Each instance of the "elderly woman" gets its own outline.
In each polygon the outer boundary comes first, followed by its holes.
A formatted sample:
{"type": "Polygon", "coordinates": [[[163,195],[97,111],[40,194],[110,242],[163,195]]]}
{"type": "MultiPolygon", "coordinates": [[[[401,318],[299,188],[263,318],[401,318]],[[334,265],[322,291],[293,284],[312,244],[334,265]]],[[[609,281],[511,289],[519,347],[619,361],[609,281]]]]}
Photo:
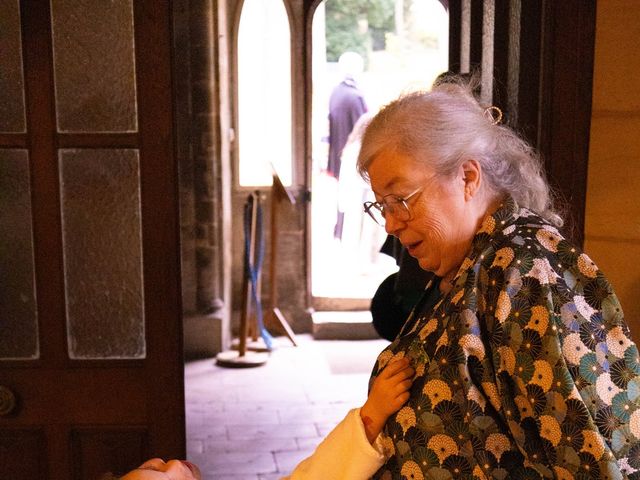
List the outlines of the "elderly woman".
{"type": "Polygon", "coordinates": [[[369,180],[377,201],[365,203],[365,210],[392,235],[396,236],[423,268],[441,277],[440,294],[419,301],[397,338],[379,355],[372,378],[392,360],[409,356],[416,373],[408,402],[385,422],[382,442],[389,457],[373,478],[390,479],[505,478],[616,479],[640,477],[640,367],[638,350],[632,341],[613,288],[591,259],[558,233],[563,221],[554,209],[539,158],[525,142],[497,120],[498,109],[481,107],[467,86],[443,82],[428,93],[411,93],[384,107],[370,123],[364,135],[358,162],[359,172],[369,180]]]}

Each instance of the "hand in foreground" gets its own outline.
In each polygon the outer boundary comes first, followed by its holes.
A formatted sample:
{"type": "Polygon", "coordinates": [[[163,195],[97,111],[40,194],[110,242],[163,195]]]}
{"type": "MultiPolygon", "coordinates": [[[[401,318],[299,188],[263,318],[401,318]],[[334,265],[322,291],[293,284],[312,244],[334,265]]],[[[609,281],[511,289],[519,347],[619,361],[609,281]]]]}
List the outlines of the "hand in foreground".
{"type": "Polygon", "coordinates": [[[155,458],[145,462],[141,466],[134,470],[123,476],[120,480],[201,480],[201,475],[197,466],[187,461],[173,460],[166,462],[159,458],[155,458]]]}
{"type": "Polygon", "coordinates": [[[372,386],[367,400],[361,409],[360,413],[368,440],[372,443],[378,435],[389,417],[403,406],[409,398],[409,392],[415,372],[407,357],[389,363],[375,379],[372,386]]]}

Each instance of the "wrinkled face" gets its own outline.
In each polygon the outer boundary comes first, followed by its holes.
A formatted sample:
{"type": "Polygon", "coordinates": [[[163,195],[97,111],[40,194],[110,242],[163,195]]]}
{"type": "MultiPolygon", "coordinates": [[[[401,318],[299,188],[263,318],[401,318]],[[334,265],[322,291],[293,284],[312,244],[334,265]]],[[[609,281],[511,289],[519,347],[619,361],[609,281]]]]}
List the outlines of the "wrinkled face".
{"type": "Polygon", "coordinates": [[[387,213],[385,227],[388,233],[396,236],[407,249],[410,255],[416,258],[423,269],[430,271],[441,277],[455,274],[469,249],[477,227],[470,205],[471,201],[467,193],[467,185],[463,168],[450,178],[438,176],[428,167],[405,155],[382,152],[374,160],[367,169],[372,189],[378,202],[386,195],[392,194],[404,198],[422,186],[420,193],[411,197],[407,202],[410,214],[409,220],[401,221],[387,213]]]}

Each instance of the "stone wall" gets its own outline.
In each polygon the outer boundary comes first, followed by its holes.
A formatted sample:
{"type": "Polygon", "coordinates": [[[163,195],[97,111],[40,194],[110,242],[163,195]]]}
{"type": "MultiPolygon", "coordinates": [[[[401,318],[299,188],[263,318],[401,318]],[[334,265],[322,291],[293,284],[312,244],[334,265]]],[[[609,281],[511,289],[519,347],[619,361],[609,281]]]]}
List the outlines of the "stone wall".
{"type": "Polygon", "coordinates": [[[220,85],[216,82],[220,68],[217,52],[225,38],[216,34],[219,28],[217,14],[213,0],[181,0],[174,3],[174,55],[176,106],[176,151],[180,174],[180,226],[182,261],[182,296],[184,320],[185,354],[190,357],[214,354],[229,345],[229,281],[225,265],[228,256],[225,229],[229,229],[228,163],[222,131],[224,124],[225,105],[220,102],[220,85]]]}
{"type": "MultiPolygon", "coordinates": [[[[306,208],[302,194],[298,192],[296,204],[292,205],[287,201],[279,201],[276,260],[277,306],[295,332],[309,332],[311,328],[311,318],[307,311],[307,303],[305,231],[306,208]]],[[[233,194],[233,259],[232,264],[233,318],[232,329],[234,334],[238,334],[242,306],[242,296],[244,260],[244,243],[243,218],[244,204],[252,190],[244,189],[233,194]]],[[[271,238],[271,188],[263,187],[260,191],[263,197],[263,234],[265,245],[261,279],[261,296],[263,309],[268,330],[276,336],[284,333],[279,327],[278,323],[269,322],[268,316],[271,305],[270,293],[272,288],[270,274],[272,249],[271,238]]]]}
{"type": "MultiPolygon", "coordinates": [[[[180,228],[182,255],[182,295],[184,322],[185,352],[188,357],[209,356],[229,348],[231,336],[237,335],[242,308],[242,287],[244,280],[244,247],[243,216],[244,203],[251,190],[238,187],[232,176],[234,158],[233,129],[233,98],[236,93],[233,81],[234,44],[228,41],[237,27],[241,2],[208,0],[177,0],[174,4],[174,49],[177,155],[180,172],[180,228]]],[[[279,294],[278,306],[296,332],[310,331],[310,317],[307,312],[306,217],[307,206],[301,201],[294,205],[282,203],[279,218],[277,283],[279,294]]],[[[304,99],[303,61],[294,64],[296,124],[295,154],[299,165],[305,165],[304,99]]],[[[262,302],[267,315],[272,304],[270,300],[271,285],[270,270],[271,249],[270,234],[270,188],[264,190],[264,218],[265,254],[261,280],[262,302]]],[[[294,29],[303,30],[302,2],[293,0],[289,3],[296,12],[292,17],[294,29]]],[[[297,42],[295,58],[301,59],[303,47],[297,42]]],[[[273,334],[282,334],[276,324],[268,323],[273,334]]],[[[297,184],[304,184],[302,173],[297,184]]]]}

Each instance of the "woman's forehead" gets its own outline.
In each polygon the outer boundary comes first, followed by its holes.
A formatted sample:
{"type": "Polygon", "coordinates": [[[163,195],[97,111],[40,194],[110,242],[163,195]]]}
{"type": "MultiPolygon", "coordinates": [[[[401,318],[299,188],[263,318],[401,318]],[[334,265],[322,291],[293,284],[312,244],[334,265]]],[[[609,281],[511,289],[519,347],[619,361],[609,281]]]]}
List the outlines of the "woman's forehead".
{"type": "Polygon", "coordinates": [[[392,188],[399,185],[414,184],[429,174],[431,170],[428,166],[407,155],[396,153],[389,153],[383,151],[372,161],[367,170],[372,189],[376,192],[387,192],[392,188]]]}

